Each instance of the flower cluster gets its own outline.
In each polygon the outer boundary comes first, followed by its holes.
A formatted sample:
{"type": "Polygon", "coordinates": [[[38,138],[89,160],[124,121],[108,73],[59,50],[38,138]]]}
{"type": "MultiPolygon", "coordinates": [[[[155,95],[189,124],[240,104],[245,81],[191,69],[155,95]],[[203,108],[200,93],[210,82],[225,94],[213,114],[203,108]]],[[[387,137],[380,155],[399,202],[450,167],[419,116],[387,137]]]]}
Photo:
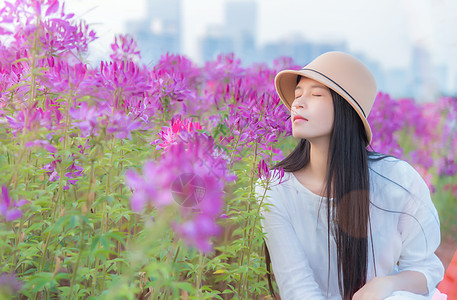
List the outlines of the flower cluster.
{"type": "MultiPolygon", "coordinates": [[[[131,206],[134,211],[142,211],[147,205],[159,209],[177,202],[180,206],[183,215],[188,217],[182,222],[171,221],[171,225],[183,238],[189,245],[196,246],[201,252],[209,252],[212,248],[209,239],[220,233],[220,228],[215,221],[222,211],[224,194],[223,190],[225,182],[233,181],[236,177],[228,173],[227,164],[227,158],[217,150],[212,137],[197,131],[181,131],[182,134],[175,136],[175,143],[167,145],[168,152],[164,153],[159,161],[150,161],[144,164],[141,174],[132,170],[126,171],[126,178],[128,185],[134,190],[131,199],[131,206]]],[[[189,129],[195,125],[188,121],[183,124],[179,118],[172,124],[178,132],[184,124],[189,129]]]]}
{"type": "Polygon", "coordinates": [[[132,132],[141,128],[141,121],[136,120],[122,112],[111,109],[106,106],[94,106],[90,107],[86,102],[81,102],[78,107],[70,109],[70,114],[74,120],[73,127],[78,128],[82,133],[81,137],[86,137],[90,135],[98,135],[103,130],[119,139],[123,139],[126,138],[131,139],[131,134],[132,132]]]}
{"type": "Polygon", "coordinates": [[[397,132],[401,130],[403,125],[401,116],[398,116],[399,112],[396,108],[397,102],[387,94],[379,92],[376,97],[373,107],[368,117],[368,121],[372,130],[373,139],[371,145],[371,146],[375,151],[396,156],[400,158],[403,154],[402,150],[398,143],[397,136],[397,132]],[[389,122],[386,121],[387,114],[389,117],[389,122]]]}
{"type": "Polygon", "coordinates": [[[183,132],[193,132],[197,130],[202,130],[202,127],[199,122],[194,122],[190,119],[181,120],[181,115],[176,115],[171,119],[170,123],[171,127],[163,127],[162,131],[157,134],[161,137],[153,141],[151,144],[156,144],[156,150],[162,149],[165,153],[172,144],[178,144],[179,134],[183,132]]]}
{"type": "Polygon", "coordinates": [[[138,46],[135,40],[129,35],[117,35],[115,39],[114,43],[111,44],[111,48],[113,52],[109,57],[114,61],[129,61],[138,62],[141,57],[139,49],[138,51],[138,46]]]}

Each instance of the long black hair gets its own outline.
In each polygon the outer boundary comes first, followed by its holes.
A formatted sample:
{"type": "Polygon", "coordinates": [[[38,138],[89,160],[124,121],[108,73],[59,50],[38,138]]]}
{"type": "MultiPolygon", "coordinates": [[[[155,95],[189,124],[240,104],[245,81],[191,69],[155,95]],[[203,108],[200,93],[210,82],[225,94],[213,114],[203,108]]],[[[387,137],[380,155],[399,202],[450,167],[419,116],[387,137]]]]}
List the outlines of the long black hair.
{"type": "MultiPolygon", "coordinates": [[[[327,199],[333,198],[333,205],[327,205],[327,210],[329,267],[330,269],[330,235],[335,239],[337,253],[338,283],[340,292],[344,300],[351,299],[355,292],[365,285],[367,278],[368,256],[368,245],[369,207],[370,201],[369,184],[370,180],[369,176],[368,159],[378,160],[388,156],[366,149],[367,137],[363,123],[357,113],[348,102],[337,93],[330,89],[332,97],[334,110],[334,124],[329,147],[329,154],[327,174],[325,185],[327,199]],[[333,218],[333,228],[331,224],[331,218],[333,218]]],[[[300,139],[299,143],[287,157],[272,167],[273,170],[281,167],[287,172],[295,172],[306,166],[310,160],[310,142],[305,139],[300,139]]],[[[267,246],[264,240],[264,246],[268,280],[270,292],[275,299],[275,294],[272,287],[270,265],[271,261],[267,246]]],[[[297,84],[302,77],[298,76],[297,84]]]]}

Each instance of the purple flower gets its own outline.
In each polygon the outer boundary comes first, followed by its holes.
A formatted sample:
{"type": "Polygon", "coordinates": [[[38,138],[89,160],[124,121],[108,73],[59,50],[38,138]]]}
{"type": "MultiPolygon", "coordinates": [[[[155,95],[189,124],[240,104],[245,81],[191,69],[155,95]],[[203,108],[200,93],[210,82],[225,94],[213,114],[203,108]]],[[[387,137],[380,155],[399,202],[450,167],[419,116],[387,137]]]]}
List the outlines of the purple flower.
{"type": "Polygon", "coordinates": [[[13,135],[16,136],[18,132],[22,132],[25,127],[28,131],[37,130],[43,127],[50,129],[52,128],[52,119],[51,113],[44,111],[41,107],[37,108],[38,102],[35,102],[31,108],[24,108],[23,110],[16,112],[14,117],[6,116],[6,118],[12,130],[13,135]],[[27,123],[25,122],[27,118],[27,123]],[[28,118],[25,117],[28,116],[28,118]]]}
{"type": "Polygon", "coordinates": [[[22,282],[18,280],[14,274],[13,274],[4,273],[0,274],[0,292],[4,292],[0,293],[0,295],[6,296],[7,295],[2,294],[6,292],[8,295],[13,295],[20,291],[22,287],[22,282]]]}
{"type": "Polygon", "coordinates": [[[145,93],[149,89],[148,78],[148,71],[144,65],[140,66],[132,61],[123,61],[105,62],[101,61],[99,70],[94,70],[87,78],[86,82],[82,83],[82,89],[88,94],[99,99],[103,99],[112,107],[126,111],[132,106],[130,98],[136,99],[143,98],[145,93]]]}
{"type": "Polygon", "coordinates": [[[159,161],[150,161],[144,164],[141,174],[131,170],[126,171],[126,182],[134,192],[130,200],[132,210],[140,211],[148,206],[152,206],[160,210],[162,207],[170,205],[176,202],[180,205],[183,220],[182,224],[172,223],[179,235],[203,252],[210,250],[209,238],[220,233],[216,220],[222,212],[225,182],[235,181],[236,176],[228,173],[227,158],[216,149],[212,137],[200,132],[183,132],[182,139],[178,139],[177,143],[170,146],[167,152],[162,155],[159,161]],[[190,178],[198,178],[199,195],[195,194],[197,190],[181,183],[185,175],[191,175],[190,178]],[[188,199],[193,198],[191,209],[183,204],[182,199],[188,199]]]}
{"type": "Polygon", "coordinates": [[[22,211],[18,209],[20,207],[24,205],[28,201],[24,200],[12,201],[13,200],[9,197],[9,193],[7,188],[6,185],[2,185],[2,188],[0,200],[0,214],[4,216],[7,221],[13,221],[19,218],[21,218],[22,214],[22,211]]]}
{"type": "Polygon", "coordinates": [[[162,131],[159,133],[160,139],[155,140],[150,144],[157,144],[156,149],[165,149],[162,151],[166,152],[170,146],[177,143],[180,138],[180,133],[184,132],[190,132],[198,130],[203,130],[199,122],[194,122],[190,119],[181,120],[181,115],[175,115],[170,122],[170,127],[162,127],[162,131]]]}
{"type": "MultiPolygon", "coordinates": [[[[59,159],[55,159],[57,160],[54,160],[50,163],[43,166],[42,169],[48,171],[46,172],[49,177],[49,181],[52,182],[53,182],[60,179],[60,177],[57,171],[57,164],[61,162],[61,160],[59,159]]],[[[55,157],[53,154],[52,157],[55,157]]]]}
{"type": "Polygon", "coordinates": [[[270,170],[268,166],[265,162],[264,160],[261,160],[258,165],[258,175],[260,179],[270,182],[277,180],[279,180],[278,184],[281,184],[284,176],[284,171],[282,167],[278,167],[280,168],[274,170],[270,170]]]}
{"type": "Polygon", "coordinates": [[[70,108],[69,113],[72,118],[78,121],[74,122],[74,126],[78,127],[81,131],[83,137],[86,137],[90,135],[98,135],[96,132],[98,128],[98,118],[103,114],[95,106],[89,108],[87,102],[81,102],[79,107],[75,108],[70,108]]]}
{"type": "Polygon", "coordinates": [[[220,235],[222,231],[221,227],[215,223],[213,218],[203,214],[201,214],[192,220],[186,221],[180,224],[173,222],[171,226],[172,226],[176,231],[183,239],[188,246],[193,246],[200,250],[201,252],[206,253],[210,253],[213,247],[210,239],[211,237],[220,235]]]}
{"type": "Polygon", "coordinates": [[[132,139],[131,132],[135,131],[141,127],[141,122],[137,120],[132,120],[132,118],[122,113],[113,113],[107,120],[107,133],[111,133],[115,135],[116,138],[121,139],[127,138],[131,140],[132,139]]]}
{"type": "Polygon", "coordinates": [[[102,128],[106,128],[106,132],[109,134],[113,134],[116,138],[122,139],[127,138],[131,139],[131,132],[141,128],[141,122],[132,118],[121,111],[113,111],[111,108],[104,106],[99,107],[95,106],[89,108],[87,102],[81,102],[78,108],[70,108],[70,114],[74,120],[72,125],[80,129],[84,138],[90,135],[98,135],[102,128]]]}
{"type": "Polygon", "coordinates": [[[69,189],[69,185],[75,185],[78,181],[77,177],[81,177],[84,175],[82,167],[76,165],[74,161],[67,169],[70,172],[65,173],[65,177],[69,179],[66,180],[67,184],[67,185],[63,187],[64,190],[68,190],[69,189]]]}
{"type": "Polygon", "coordinates": [[[438,168],[438,175],[443,176],[447,176],[451,177],[457,174],[457,159],[454,157],[449,157],[443,156],[445,157],[441,157],[437,160],[438,168]]]}
{"type": "Polygon", "coordinates": [[[115,41],[111,44],[111,48],[113,52],[109,57],[114,61],[131,61],[138,62],[141,58],[140,52],[137,45],[136,41],[131,36],[127,34],[128,35],[121,35],[115,36],[115,41]]]}
{"type": "Polygon", "coordinates": [[[34,141],[33,141],[26,143],[25,147],[39,147],[43,148],[52,153],[55,153],[57,150],[54,146],[49,143],[49,141],[43,140],[36,140],[34,141]]]}
{"type": "Polygon", "coordinates": [[[403,157],[403,152],[398,143],[396,137],[396,133],[402,129],[404,125],[402,122],[404,112],[399,111],[397,108],[398,103],[387,94],[379,92],[376,97],[373,107],[368,117],[368,121],[372,130],[373,136],[371,146],[375,151],[400,157],[403,157]],[[387,117],[389,121],[386,122],[387,117]]]}
{"type": "Polygon", "coordinates": [[[87,65],[82,63],[70,64],[66,61],[61,59],[55,62],[53,56],[47,60],[52,61],[52,66],[48,72],[41,78],[42,82],[51,87],[58,92],[65,92],[70,90],[77,91],[80,85],[83,81],[86,75],[87,71],[87,65]]]}

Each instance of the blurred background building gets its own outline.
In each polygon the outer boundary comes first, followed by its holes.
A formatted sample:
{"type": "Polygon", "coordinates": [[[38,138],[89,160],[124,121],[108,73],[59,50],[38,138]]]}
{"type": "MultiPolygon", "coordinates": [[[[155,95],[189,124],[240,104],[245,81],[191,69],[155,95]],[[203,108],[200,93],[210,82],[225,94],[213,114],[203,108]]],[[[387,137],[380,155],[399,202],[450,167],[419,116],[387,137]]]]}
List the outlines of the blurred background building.
{"type": "Polygon", "coordinates": [[[128,31],[135,37],[139,45],[143,62],[147,63],[157,61],[161,55],[167,52],[174,53],[180,53],[182,50],[181,0],[167,0],[166,2],[162,0],[148,0],[146,3],[146,13],[147,17],[139,20],[131,21],[127,22],[128,31]]]}
{"type": "MultiPolygon", "coordinates": [[[[149,65],[154,65],[164,53],[184,54],[201,66],[206,61],[216,59],[218,55],[232,53],[246,66],[256,63],[266,63],[271,66],[275,59],[286,56],[291,57],[297,65],[303,66],[322,53],[328,51],[337,50],[349,52],[365,63],[375,75],[379,90],[388,92],[395,98],[411,97],[420,102],[435,99],[441,95],[457,95],[457,60],[448,63],[436,59],[437,52],[442,54],[442,49],[432,48],[436,45],[445,44],[448,57],[451,47],[457,47],[457,40],[446,34],[439,26],[449,27],[454,19],[448,12],[454,3],[449,0],[443,0],[440,4],[431,5],[430,0],[419,0],[413,4],[410,0],[389,0],[375,8],[358,0],[351,0],[343,6],[336,8],[338,2],[332,1],[315,8],[318,19],[313,19],[310,28],[312,34],[324,24],[330,26],[326,31],[334,34],[330,37],[323,35],[318,39],[308,31],[303,35],[303,21],[311,18],[302,10],[317,3],[299,1],[285,0],[284,5],[293,6],[284,8],[275,2],[256,0],[220,0],[216,1],[204,0],[130,0],[131,4],[121,4],[120,0],[111,0],[119,2],[117,5],[129,5],[129,10],[125,9],[124,32],[133,35],[139,45],[143,62],[149,65]],[[349,19],[358,19],[352,26],[349,32],[359,34],[358,46],[354,46],[354,39],[348,40],[339,27],[341,23],[334,16],[353,14],[349,19]],[[293,20],[281,19],[285,9],[290,15],[295,7],[298,11],[293,20]],[[194,23],[201,23],[203,18],[207,19],[204,24],[204,28],[196,35],[194,23]],[[265,28],[282,29],[288,27],[283,34],[265,32],[265,28]],[[396,31],[401,32],[397,38],[397,44],[387,44],[396,31]],[[361,28],[360,23],[369,25],[371,21],[379,32],[373,32],[373,28],[361,28]],[[386,65],[386,57],[392,58],[397,64],[386,65]],[[190,44],[194,50],[192,54],[188,52],[190,44]],[[273,11],[266,14],[266,6],[273,11]],[[395,49],[401,49],[403,53],[395,53],[395,49]],[[192,9],[194,18],[188,17],[192,9]],[[292,28],[296,28],[296,32],[290,32],[292,23],[292,28]],[[341,15],[340,9],[348,10],[341,15]],[[374,40],[377,45],[370,47],[374,40]],[[392,51],[387,55],[382,52],[392,51]],[[276,26],[271,28],[270,22],[276,26]]],[[[72,0],[81,2],[88,1],[97,1],[101,3],[109,0],[72,0]]],[[[108,9],[104,7],[100,11],[108,9]]]]}

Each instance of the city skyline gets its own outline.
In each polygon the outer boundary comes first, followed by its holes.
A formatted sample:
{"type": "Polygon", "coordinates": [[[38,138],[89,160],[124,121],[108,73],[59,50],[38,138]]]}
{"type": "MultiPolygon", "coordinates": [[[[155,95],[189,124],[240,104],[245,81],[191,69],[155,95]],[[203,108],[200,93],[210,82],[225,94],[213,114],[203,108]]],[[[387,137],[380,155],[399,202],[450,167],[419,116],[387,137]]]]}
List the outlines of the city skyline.
{"type": "MultiPolygon", "coordinates": [[[[446,90],[454,91],[457,84],[457,60],[453,54],[457,49],[457,37],[448,29],[457,24],[457,18],[453,18],[452,8],[457,8],[457,4],[449,0],[394,0],[376,1],[348,0],[343,4],[335,0],[322,1],[266,0],[235,1],[223,0],[178,0],[167,2],[132,0],[127,3],[120,0],[71,0],[66,2],[66,11],[75,13],[78,18],[85,19],[92,28],[98,33],[99,39],[93,42],[89,50],[89,64],[108,57],[109,44],[113,42],[115,34],[131,33],[141,31],[144,37],[154,31],[172,28],[171,23],[147,23],[162,6],[154,7],[152,3],[180,3],[179,9],[172,13],[178,21],[175,28],[180,28],[175,49],[199,65],[203,64],[201,45],[209,32],[220,33],[230,36],[228,28],[236,24],[236,18],[229,19],[232,14],[227,13],[227,3],[255,3],[257,7],[255,27],[251,34],[254,49],[265,49],[281,43],[288,45],[301,44],[344,45],[344,50],[357,56],[362,56],[368,61],[379,63],[380,68],[396,75],[388,77],[388,81],[395,82],[394,78],[405,79],[405,74],[419,70],[434,75],[438,69],[440,78],[436,80],[446,90]],[[418,68],[414,67],[413,62],[419,57],[427,60],[418,68]]],[[[301,56],[299,46],[294,55],[296,64],[302,65],[308,62],[309,54],[305,50],[301,56]]],[[[292,50],[279,47],[280,51],[270,51],[270,61],[277,52],[279,57],[292,50]]],[[[165,17],[172,9],[165,7],[157,16],[165,17]]],[[[152,46],[148,52],[161,51],[159,47],[152,46]]],[[[417,81],[417,76],[409,74],[408,76],[417,81]]],[[[143,56],[148,56],[147,51],[142,50],[143,56]]]]}
{"type": "MultiPolygon", "coordinates": [[[[366,53],[370,58],[379,60],[387,69],[408,66],[411,59],[410,51],[414,43],[429,49],[433,64],[446,62],[454,74],[457,70],[457,60],[452,56],[457,50],[457,37],[448,29],[457,27],[457,19],[451,14],[457,10],[457,4],[449,0],[394,0],[376,1],[348,0],[342,4],[338,1],[301,1],[285,0],[280,2],[271,0],[255,0],[259,7],[259,17],[257,38],[260,46],[283,37],[301,36],[316,43],[327,41],[346,42],[350,51],[366,53]],[[307,14],[301,12],[313,11],[307,14]],[[287,9],[293,7],[298,9],[287,9]]],[[[127,33],[127,21],[146,17],[146,0],[132,0],[127,3],[119,0],[70,0],[65,7],[99,28],[100,40],[94,43],[94,48],[100,52],[107,48],[103,45],[111,43],[115,33],[127,33]],[[109,17],[116,14],[116,18],[109,17]]],[[[198,40],[204,36],[208,25],[221,25],[224,21],[224,4],[230,1],[216,0],[183,0],[182,18],[183,28],[183,54],[198,62],[198,40]]]]}

